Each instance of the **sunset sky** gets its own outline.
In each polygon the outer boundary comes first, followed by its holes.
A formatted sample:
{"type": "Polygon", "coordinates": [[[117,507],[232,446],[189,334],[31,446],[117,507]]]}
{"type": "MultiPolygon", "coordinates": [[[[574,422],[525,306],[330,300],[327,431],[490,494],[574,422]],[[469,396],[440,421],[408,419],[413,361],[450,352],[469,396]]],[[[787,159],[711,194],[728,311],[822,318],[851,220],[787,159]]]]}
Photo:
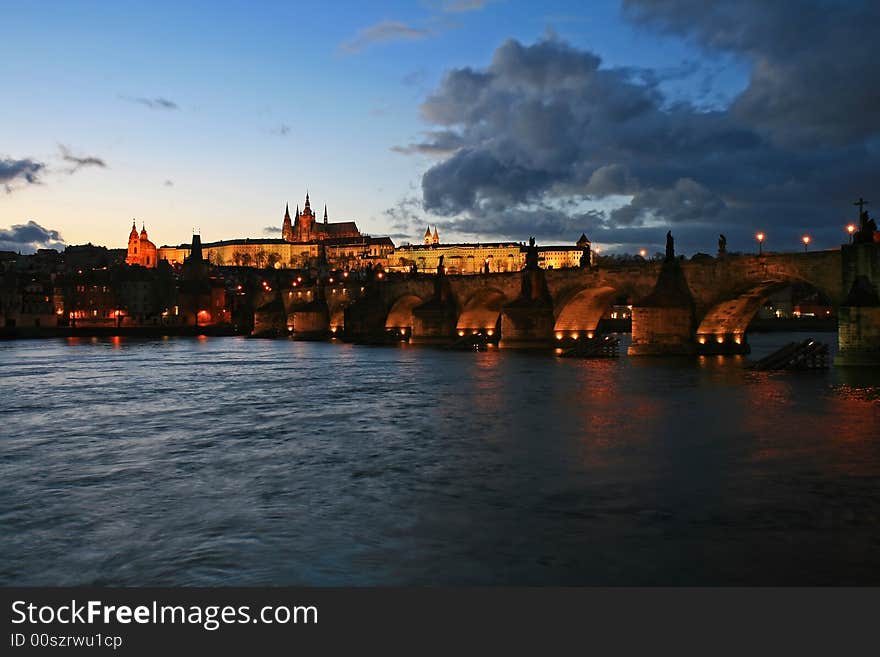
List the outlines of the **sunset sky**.
{"type": "Polygon", "coordinates": [[[767,233],[766,249],[795,250],[803,233],[812,234],[814,248],[831,248],[846,240],[844,226],[857,218],[852,203],[861,195],[880,206],[880,67],[876,57],[880,11],[876,2],[718,2],[709,8],[700,0],[565,1],[417,0],[393,2],[0,2],[0,127],[0,250],[86,243],[124,247],[133,217],[158,245],[185,242],[196,228],[205,240],[279,235],[285,203],[302,204],[307,189],[318,213],[327,203],[331,221],[355,220],[363,233],[391,235],[397,244],[419,240],[427,224],[438,225],[443,241],[524,240],[535,234],[540,243],[573,243],[582,232],[610,251],[659,250],[670,227],[684,253],[715,252],[718,233],[726,233],[729,250],[753,250],[756,230],[767,233]]]}

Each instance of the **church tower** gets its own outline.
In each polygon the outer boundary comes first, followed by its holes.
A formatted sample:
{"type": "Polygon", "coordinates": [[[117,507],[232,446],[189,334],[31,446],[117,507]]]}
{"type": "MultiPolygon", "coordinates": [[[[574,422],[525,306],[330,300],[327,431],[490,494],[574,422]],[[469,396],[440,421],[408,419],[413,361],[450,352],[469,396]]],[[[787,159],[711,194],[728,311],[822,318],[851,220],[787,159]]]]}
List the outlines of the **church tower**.
{"type": "Polygon", "coordinates": [[[435,227],[432,239],[432,244],[436,245],[439,244],[439,235],[436,225],[435,227]]]}
{"type": "Polygon", "coordinates": [[[133,220],[132,227],[128,241],[128,248],[126,260],[126,263],[130,265],[135,264],[139,264],[138,260],[139,256],[138,250],[139,244],[139,237],[134,218],[133,220]]]}
{"type": "Polygon", "coordinates": [[[432,237],[431,234],[430,226],[428,226],[425,233],[424,238],[424,244],[426,245],[430,245],[432,237]]]}
{"type": "Polygon", "coordinates": [[[302,213],[298,212],[296,220],[296,228],[295,232],[297,240],[303,242],[312,240],[316,237],[315,226],[315,215],[310,206],[309,194],[307,192],[304,207],[302,213]]]}
{"type": "Polygon", "coordinates": [[[328,219],[327,206],[325,203],[324,208],[323,222],[326,226],[328,223],[328,219]]]}
{"type": "Polygon", "coordinates": [[[290,242],[294,241],[294,234],[290,216],[289,213],[289,207],[286,203],[285,212],[282,228],[282,239],[290,242]]]}

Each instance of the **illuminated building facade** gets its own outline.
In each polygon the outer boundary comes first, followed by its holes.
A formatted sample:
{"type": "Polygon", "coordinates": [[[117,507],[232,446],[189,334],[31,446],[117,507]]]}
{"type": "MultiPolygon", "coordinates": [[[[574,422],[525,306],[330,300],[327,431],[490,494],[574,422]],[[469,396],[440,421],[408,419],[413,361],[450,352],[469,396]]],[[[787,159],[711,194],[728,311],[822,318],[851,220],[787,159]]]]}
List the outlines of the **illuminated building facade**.
{"type": "MultiPolygon", "coordinates": [[[[435,272],[442,256],[448,274],[472,274],[521,271],[525,265],[526,246],[518,242],[468,243],[442,244],[437,229],[433,233],[427,228],[423,245],[404,245],[396,248],[388,257],[388,269],[394,271],[410,271],[414,268],[421,272],[435,272]]],[[[590,253],[590,241],[583,235],[575,246],[538,246],[538,266],[547,269],[559,269],[579,267],[584,250],[590,253]]]]}
{"type": "Polygon", "coordinates": [[[157,267],[159,258],[157,247],[149,239],[144,225],[138,234],[134,220],[129,236],[127,254],[125,262],[129,265],[138,265],[143,267],[152,268],[157,267]]]}
{"type": "MultiPolygon", "coordinates": [[[[372,237],[361,233],[354,222],[330,222],[325,205],[322,222],[317,221],[307,193],[303,211],[297,207],[293,220],[286,206],[282,226],[282,237],[265,239],[238,239],[203,243],[202,250],[204,259],[216,266],[264,267],[305,269],[315,265],[323,247],[330,267],[341,269],[357,269],[369,263],[384,264],[386,256],[394,250],[394,244],[389,237],[372,237]]],[[[184,244],[177,246],[162,246],[157,257],[172,264],[181,264],[190,254],[190,244],[184,244]]]]}

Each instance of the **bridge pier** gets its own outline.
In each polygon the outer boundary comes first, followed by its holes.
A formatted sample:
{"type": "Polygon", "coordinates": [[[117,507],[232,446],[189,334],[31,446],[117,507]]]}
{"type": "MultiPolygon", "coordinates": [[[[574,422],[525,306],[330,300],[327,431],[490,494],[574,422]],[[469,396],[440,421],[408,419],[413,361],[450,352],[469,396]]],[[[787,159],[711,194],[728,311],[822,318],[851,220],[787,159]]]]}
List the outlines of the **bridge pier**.
{"type": "Polygon", "coordinates": [[[411,344],[420,344],[443,345],[451,343],[454,339],[456,327],[456,314],[454,305],[447,300],[433,299],[413,309],[413,320],[411,344]]]}
{"type": "Polygon", "coordinates": [[[450,344],[454,339],[456,327],[457,314],[445,268],[441,256],[434,282],[434,292],[432,298],[412,310],[412,332],[411,343],[441,345],[450,344]]]}
{"type": "Polygon", "coordinates": [[[848,366],[880,366],[880,295],[877,290],[880,286],[880,243],[858,243],[842,246],[844,288],[850,291],[838,311],[838,354],[835,358],[835,365],[848,366]]]}
{"type": "Polygon", "coordinates": [[[627,353],[632,356],[652,356],[691,355],[696,354],[697,350],[694,338],[695,316],[695,304],[680,264],[674,257],[668,245],[666,259],[663,264],[654,289],[648,296],[633,306],[632,313],[632,339],[627,353]]]}
{"type": "Polygon", "coordinates": [[[318,299],[293,308],[287,317],[287,325],[292,328],[291,333],[295,339],[312,340],[327,339],[330,335],[330,322],[328,305],[324,299],[318,299]]]}
{"type": "Polygon", "coordinates": [[[499,347],[524,349],[535,348],[546,348],[551,344],[555,320],[552,301],[548,290],[544,270],[537,267],[537,251],[531,239],[527,260],[527,265],[521,274],[521,285],[520,294],[517,299],[503,306],[501,317],[501,336],[499,347]]]}

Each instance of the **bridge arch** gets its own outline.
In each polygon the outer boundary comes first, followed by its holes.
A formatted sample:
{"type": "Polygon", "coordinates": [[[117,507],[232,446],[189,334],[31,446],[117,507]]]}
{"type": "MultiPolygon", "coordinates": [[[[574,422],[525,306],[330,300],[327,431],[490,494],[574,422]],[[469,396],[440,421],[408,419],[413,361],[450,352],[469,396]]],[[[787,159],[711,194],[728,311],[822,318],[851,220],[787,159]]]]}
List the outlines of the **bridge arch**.
{"type": "Polygon", "coordinates": [[[413,309],[418,306],[424,303],[424,299],[417,295],[413,294],[406,294],[396,299],[392,305],[386,317],[385,324],[385,329],[407,329],[411,330],[413,325],[413,309]]]}
{"type": "Polygon", "coordinates": [[[499,329],[501,315],[504,304],[508,301],[506,295],[498,289],[492,288],[483,288],[473,294],[463,306],[456,324],[456,328],[460,335],[462,331],[485,331],[491,336],[499,329]]]}
{"type": "Polygon", "coordinates": [[[620,294],[616,287],[602,286],[582,289],[564,296],[556,315],[554,330],[557,336],[572,337],[582,334],[589,334],[596,330],[599,322],[614,300],[620,294]]]}
{"type": "Polygon", "coordinates": [[[834,291],[823,289],[812,282],[799,278],[792,277],[758,282],[732,295],[728,295],[724,298],[713,303],[699,321],[696,332],[697,343],[704,344],[716,342],[720,344],[730,341],[740,344],[744,342],[747,328],[765,302],[774,294],[792,286],[800,284],[815,290],[830,304],[833,298],[834,291]]]}

